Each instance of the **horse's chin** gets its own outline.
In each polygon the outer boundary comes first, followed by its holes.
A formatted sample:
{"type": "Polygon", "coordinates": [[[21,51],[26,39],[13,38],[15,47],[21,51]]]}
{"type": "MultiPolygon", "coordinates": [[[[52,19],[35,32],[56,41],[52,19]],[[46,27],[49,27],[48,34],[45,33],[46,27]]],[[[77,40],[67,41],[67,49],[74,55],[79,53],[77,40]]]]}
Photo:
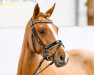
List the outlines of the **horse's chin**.
{"type": "Polygon", "coordinates": [[[64,65],[65,64],[60,64],[55,62],[55,66],[59,68],[59,67],[63,67],[64,65]]]}
{"type": "Polygon", "coordinates": [[[59,63],[54,57],[54,60],[55,66],[59,68],[60,67],[62,67],[66,65],[63,61],[63,63],[59,63]]]}

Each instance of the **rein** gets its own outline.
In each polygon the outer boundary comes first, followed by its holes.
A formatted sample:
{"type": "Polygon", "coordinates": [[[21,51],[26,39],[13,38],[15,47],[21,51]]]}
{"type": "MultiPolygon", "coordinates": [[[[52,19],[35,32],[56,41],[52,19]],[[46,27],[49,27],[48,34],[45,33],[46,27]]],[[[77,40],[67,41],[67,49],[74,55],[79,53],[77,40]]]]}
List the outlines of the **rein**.
{"type": "Polygon", "coordinates": [[[36,49],[34,43],[33,39],[34,35],[35,37],[42,48],[44,52],[43,53],[43,58],[40,62],[37,68],[33,74],[34,75],[37,74],[36,75],[37,75],[48,67],[54,63],[55,62],[52,62],[49,64],[42,70],[38,73],[36,74],[36,73],[37,71],[40,67],[44,60],[47,60],[47,62],[49,57],[53,57],[54,60],[54,57],[59,47],[61,46],[65,47],[64,46],[61,40],[58,40],[52,43],[46,47],[44,47],[44,46],[37,34],[35,29],[34,26],[35,24],[40,23],[52,23],[52,21],[39,20],[34,22],[32,21],[32,17],[31,20],[31,25],[32,31],[31,35],[33,47],[36,53],[38,53],[36,49]],[[51,54],[50,50],[55,46],[57,45],[58,45],[58,46],[55,51],[54,54],[51,54]],[[50,53],[48,57],[46,54],[46,52],[49,52],[50,53]]]}

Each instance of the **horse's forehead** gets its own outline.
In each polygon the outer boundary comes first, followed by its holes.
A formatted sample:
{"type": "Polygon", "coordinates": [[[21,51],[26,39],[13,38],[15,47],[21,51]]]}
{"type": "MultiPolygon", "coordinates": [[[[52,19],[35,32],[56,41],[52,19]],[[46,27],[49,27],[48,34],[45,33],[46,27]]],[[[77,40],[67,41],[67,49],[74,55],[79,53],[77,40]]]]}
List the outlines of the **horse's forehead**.
{"type": "MultiPolygon", "coordinates": [[[[48,23],[44,24],[40,24],[40,27],[45,28],[49,28],[51,32],[52,32],[54,37],[55,37],[56,40],[58,40],[57,34],[54,28],[55,28],[55,24],[54,26],[53,23],[48,24],[48,23]]],[[[50,21],[50,19],[48,18],[39,17],[39,20],[45,20],[50,21]]]]}
{"type": "Polygon", "coordinates": [[[38,19],[39,20],[43,20],[50,21],[50,19],[46,17],[47,18],[43,17],[40,16],[38,19]]]}
{"type": "Polygon", "coordinates": [[[52,32],[54,37],[55,37],[56,40],[58,40],[58,38],[55,30],[52,24],[47,24],[47,25],[52,32]]]}
{"type": "Polygon", "coordinates": [[[51,32],[52,34],[57,41],[58,39],[57,34],[54,28],[55,28],[55,25],[54,25],[50,23],[42,23],[36,26],[38,30],[39,29],[41,28],[48,29],[50,34],[51,32]]]}

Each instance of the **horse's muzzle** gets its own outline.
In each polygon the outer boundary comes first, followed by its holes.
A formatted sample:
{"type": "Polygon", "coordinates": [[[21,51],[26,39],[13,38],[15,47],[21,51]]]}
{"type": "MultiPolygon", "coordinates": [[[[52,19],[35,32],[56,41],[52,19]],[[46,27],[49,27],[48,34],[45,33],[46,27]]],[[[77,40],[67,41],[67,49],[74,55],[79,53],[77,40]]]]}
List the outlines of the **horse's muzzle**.
{"type": "Polygon", "coordinates": [[[61,54],[58,58],[56,57],[54,57],[54,62],[56,66],[57,67],[61,67],[67,64],[69,59],[69,57],[67,53],[65,57],[61,54]]]}

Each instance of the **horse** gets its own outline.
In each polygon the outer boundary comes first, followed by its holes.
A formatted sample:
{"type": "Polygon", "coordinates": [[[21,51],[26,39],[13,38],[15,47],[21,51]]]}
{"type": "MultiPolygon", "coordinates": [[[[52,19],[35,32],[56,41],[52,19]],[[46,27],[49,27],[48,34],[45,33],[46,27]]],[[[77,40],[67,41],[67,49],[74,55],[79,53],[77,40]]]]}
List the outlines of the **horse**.
{"type": "Polygon", "coordinates": [[[22,49],[18,65],[17,75],[50,75],[94,75],[94,59],[93,61],[94,53],[92,52],[88,52],[90,51],[76,49],[68,51],[66,51],[63,44],[61,40],[58,40],[58,36],[57,38],[58,32],[58,28],[49,18],[52,14],[54,10],[55,6],[55,3],[48,11],[47,9],[46,13],[40,12],[40,8],[38,4],[38,2],[35,6],[34,11],[32,18],[28,21],[25,31],[24,38],[23,42],[22,49]]]}

